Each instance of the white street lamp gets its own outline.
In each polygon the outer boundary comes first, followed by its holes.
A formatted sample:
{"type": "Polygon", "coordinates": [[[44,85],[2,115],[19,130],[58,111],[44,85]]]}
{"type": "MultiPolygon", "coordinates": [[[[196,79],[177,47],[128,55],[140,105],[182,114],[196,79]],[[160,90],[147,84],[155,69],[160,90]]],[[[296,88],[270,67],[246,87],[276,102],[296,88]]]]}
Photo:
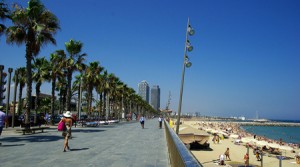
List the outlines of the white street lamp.
{"type": "Polygon", "coordinates": [[[194,31],[192,27],[191,26],[189,21],[189,17],[188,20],[186,34],[185,47],[184,52],[183,69],[182,74],[181,87],[180,92],[180,96],[178,110],[177,120],[176,127],[176,134],[180,133],[179,132],[180,118],[181,113],[182,99],[183,91],[184,81],[185,70],[186,66],[187,68],[191,67],[192,63],[188,61],[190,60],[186,54],[187,51],[190,52],[193,50],[193,47],[188,39],[188,36],[191,36],[195,34],[195,29],[194,31]]]}

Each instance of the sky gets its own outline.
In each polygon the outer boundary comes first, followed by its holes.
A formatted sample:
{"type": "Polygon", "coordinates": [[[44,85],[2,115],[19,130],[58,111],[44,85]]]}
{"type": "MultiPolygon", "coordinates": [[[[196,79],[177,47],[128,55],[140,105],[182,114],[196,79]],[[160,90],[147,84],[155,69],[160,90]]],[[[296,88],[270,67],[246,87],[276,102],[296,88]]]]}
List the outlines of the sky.
{"type": "MultiPolygon", "coordinates": [[[[194,36],[188,37],[195,50],[187,53],[193,66],[186,69],[183,93],[182,112],[192,114],[198,111],[201,115],[226,117],[235,116],[244,116],[248,118],[255,118],[280,119],[289,119],[300,120],[300,9],[300,0],[204,0],[95,0],[42,0],[47,9],[56,15],[60,21],[61,30],[55,35],[57,45],[48,45],[43,47],[38,57],[45,57],[49,59],[51,53],[59,49],[65,49],[64,43],[72,39],[81,41],[83,45],[82,52],[87,54],[86,63],[97,61],[110,73],[114,73],[123,82],[137,91],[139,81],[146,80],[150,86],[159,85],[161,92],[161,107],[165,109],[170,91],[171,101],[170,107],[174,112],[178,111],[187,22],[190,17],[190,23],[196,32],[194,36]]],[[[25,46],[8,45],[5,41],[5,36],[0,36],[0,64],[5,65],[5,72],[9,66],[14,69],[25,65],[25,46]]],[[[43,93],[50,93],[50,83],[42,86],[43,93]]],[[[26,1],[6,0],[7,3],[17,2],[27,7],[26,1]]],[[[3,23],[10,24],[8,20],[3,23]]]]}

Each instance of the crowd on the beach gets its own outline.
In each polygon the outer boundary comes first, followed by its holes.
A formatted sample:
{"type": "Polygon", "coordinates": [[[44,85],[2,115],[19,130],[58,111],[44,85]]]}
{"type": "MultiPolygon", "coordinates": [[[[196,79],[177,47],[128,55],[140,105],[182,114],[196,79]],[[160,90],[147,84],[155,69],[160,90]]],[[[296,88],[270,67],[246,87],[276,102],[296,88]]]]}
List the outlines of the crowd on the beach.
{"type": "Polygon", "coordinates": [[[281,140],[283,139],[277,140],[273,140],[268,138],[264,136],[258,136],[254,134],[247,132],[240,128],[240,126],[238,123],[234,123],[230,122],[231,123],[225,122],[197,122],[196,124],[198,125],[198,129],[203,130],[209,133],[213,134],[217,134],[217,136],[220,136],[225,138],[232,137],[232,138],[236,138],[238,142],[243,138],[252,138],[253,136],[253,140],[250,141],[252,142],[248,142],[249,146],[256,141],[263,141],[270,144],[277,144],[281,146],[287,146],[293,148],[291,149],[296,149],[300,147],[300,145],[295,143],[287,143],[283,141],[281,140]]]}
{"type": "MultiPolygon", "coordinates": [[[[217,145],[222,139],[227,138],[232,139],[235,145],[242,145],[250,148],[253,150],[253,154],[257,161],[261,161],[262,155],[266,153],[275,157],[278,155],[283,155],[283,153],[290,152],[295,158],[296,162],[300,164],[300,153],[299,144],[293,143],[285,143],[282,139],[278,140],[273,140],[268,138],[264,136],[259,136],[255,134],[249,133],[242,129],[239,123],[230,122],[197,121],[190,125],[200,130],[206,131],[212,135],[212,142],[217,145]]],[[[229,149],[228,147],[224,154],[219,155],[218,160],[219,158],[219,165],[224,163],[225,157],[230,159],[229,154],[229,149]]],[[[250,163],[245,160],[246,159],[244,156],[244,163],[250,163]]]]}

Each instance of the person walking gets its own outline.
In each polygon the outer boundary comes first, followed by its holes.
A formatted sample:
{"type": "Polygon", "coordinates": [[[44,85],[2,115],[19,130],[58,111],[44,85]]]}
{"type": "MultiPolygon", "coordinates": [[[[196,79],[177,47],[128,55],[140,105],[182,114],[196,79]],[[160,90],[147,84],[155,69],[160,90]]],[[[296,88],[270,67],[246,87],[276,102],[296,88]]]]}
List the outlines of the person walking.
{"type": "Polygon", "coordinates": [[[44,118],[45,124],[45,126],[48,126],[49,115],[50,114],[46,113],[44,118]]]}
{"type": "Polygon", "coordinates": [[[159,127],[161,130],[162,126],[162,121],[163,119],[161,115],[160,116],[158,119],[159,123],[159,127]]]}
{"type": "Polygon", "coordinates": [[[62,135],[64,138],[64,147],[63,152],[66,152],[66,149],[70,150],[69,143],[69,141],[68,143],[70,136],[71,138],[71,128],[73,123],[71,113],[72,112],[68,111],[67,112],[63,114],[63,117],[60,122],[64,122],[65,126],[64,131],[63,129],[62,135]]]}
{"type": "Polygon", "coordinates": [[[229,148],[227,148],[225,152],[226,160],[227,160],[231,161],[229,152],[229,148]]]}
{"type": "Polygon", "coordinates": [[[143,115],[139,118],[141,119],[139,120],[142,127],[143,130],[144,128],[145,119],[143,115]]]}
{"type": "Polygon", "coordinates": [[[77,122],[77,115],[75,113],[73,116],[73,123],[75,128],[76,128],[77,122]]]}
{"type": "MultiPolygon", "coordinates": [[[[0,106],[0,136],[1,136],[5,121],[6,116],[4,112],[2,111],[3,107],[4,106],[0,106]]],[[[3,143],[0,143],[0,147],[2,144],[3,143]]]]}

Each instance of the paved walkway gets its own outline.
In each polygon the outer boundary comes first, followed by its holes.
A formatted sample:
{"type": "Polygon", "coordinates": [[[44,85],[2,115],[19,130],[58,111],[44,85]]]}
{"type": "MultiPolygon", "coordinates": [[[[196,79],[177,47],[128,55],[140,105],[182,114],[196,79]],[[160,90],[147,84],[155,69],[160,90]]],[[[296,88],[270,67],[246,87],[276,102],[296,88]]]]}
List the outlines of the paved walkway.
{"type": "Polygon", "coordinates": [[[81,167],[96,167],[100,166],[107,167],[170,167],[169,162],[167,146],[164,129],[158,129],[158,122],[155,118],[151,120],[146,120],[145,129],[142,129],[138,122],[114,124],[110,125],[103,125],[99,127],[77,127],[72,129],[73,139],[68,140],[71,151],[63,152],[63,144],[64,140],[61,136],[61,132],[58,132],[54,126],[45,130],[45,133],[36,132],[36,134],[24,135],[17,133],[11,128],[5,129],[0,137],[0,142],[2,142],[2,146],[0,146],[0,166],[15,167],[30,167],[34,166],[49,167],[60,167],[64,166],[81,167]]]}

